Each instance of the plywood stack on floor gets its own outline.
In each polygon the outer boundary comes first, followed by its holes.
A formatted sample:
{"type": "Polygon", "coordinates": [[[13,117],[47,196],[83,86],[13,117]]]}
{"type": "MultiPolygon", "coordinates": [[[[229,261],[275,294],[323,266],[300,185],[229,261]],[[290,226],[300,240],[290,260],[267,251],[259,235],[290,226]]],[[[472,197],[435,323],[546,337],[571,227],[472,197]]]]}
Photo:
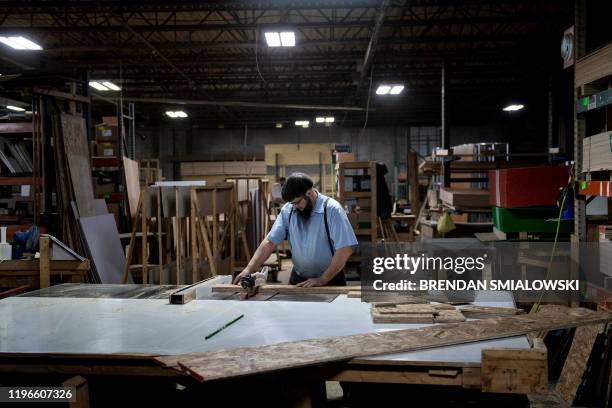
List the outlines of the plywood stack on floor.
{"type": "Polygon", "coordinates": [[[315,339],[253,347],[243,347],[212,352],[187,354],[169,359],[162,357],[158,359],[160,364],[176,366],[200,381],[235,378],[251,375],[336,362],[348,361],[352,358],[386,354],[392,354],[501,338],[512,337],[538,331],[547,331],[608,322],[612,320],[612,314],[579,308],[575,308],[557,312],[541,313],[428,326],[424,328],[387,331],[321,339],[315,339]]]}
{"type": "Polygon", "coordinates": [[[581,172],[594,171],[603,171],[612,170],[612,132],[604,132],[589,137],[585,137],[583,141],[583,156],[581,172]]]}
{"type": "Polygon", "coordinates": [[[445,304],[392,304],[384,303],[382,304],[373,304],[371,310],[372,318],[374,323],[447,323],[462,322],[466,319],[459,310],[455,310],[453,306],[445,304]]]}
{"type": "Polygon", "coordinates": [[[460,189],[458,188],[440,188],[440,200],[447,205],[458,208],[485,208],[489,206],[489,194],[488,190],[467,188],[460,189]]]}

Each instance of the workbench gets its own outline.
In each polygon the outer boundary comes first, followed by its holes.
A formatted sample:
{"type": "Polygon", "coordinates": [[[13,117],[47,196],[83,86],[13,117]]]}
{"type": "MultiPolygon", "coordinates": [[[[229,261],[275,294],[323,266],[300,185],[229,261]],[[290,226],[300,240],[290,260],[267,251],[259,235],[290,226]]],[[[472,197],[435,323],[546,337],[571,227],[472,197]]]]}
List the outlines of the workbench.
{"type": "MultiPolygon", "coordinates": [[[[182,305],[170,305],[166,296],[178,286],[64,284],[0,301],[0,372],[57,373],[76,375],[99,374],[146,376],[181,377],[181,373],[153,363],[151,357],[210,351],[247,346],[255,346],[290,341],[427,326],[424,324],[372,324],[369,304],[341,294],[331,302],[212,300],[211,285],[229,282],[229,276],[218,276],[199,286],[195,301],[182,305]],[[245,317],[206,342],[206,335],[241,314],[245,317]]],[[[481,350],[493,348],[530,349],[526,335],[513,337],[400,354],[361,358],[345,363],[329,379],[341,381],[452,385],[468,388],[480,388],[481,350]]],[[[478,292],[473,304],[513,308],[514,303],[510,293],[478,292]]]]}

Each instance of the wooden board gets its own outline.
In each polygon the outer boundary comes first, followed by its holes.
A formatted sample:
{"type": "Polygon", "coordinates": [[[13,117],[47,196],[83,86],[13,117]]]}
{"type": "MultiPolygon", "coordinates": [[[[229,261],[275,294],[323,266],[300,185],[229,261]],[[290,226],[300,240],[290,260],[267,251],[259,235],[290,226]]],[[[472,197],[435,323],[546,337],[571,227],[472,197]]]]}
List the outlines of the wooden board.
{"type": "Polygon", "coordinates": [[[85,120],[81,117],[64,113],[61,113],[61,123],[63,139],[63,143],[70,175],[79,215],[83,217],[95,216],[94,196],[91,173],[90,159],[85,124],[85,120]]]}
{"type": "MultiPolygon", "coordinates": [[[[101,283],[113,283],[118,284],[123,282],[123,270],[125,265],[126,259],[120,240],[113,214],[106,214],[104,215],[89,217],[81,217],[79,220],[83,233],[84,240],[91,260],[99,277],[101,283]]],[[[134,283],[131,274],[128,274],[128,283],[134,283]]]]}
{"type": "Polygon", "coordinates": [[[510,308],[494,307],[484,306],[468,305],[461,308],[461,312],[468,318],[484,318],[500,316],[509,316],[523,313],[524,311],[522,309],[510,308]]]}
{"type": "Polygon", "coordinates": [[[174,292],[170,295],[169,300],[170,304],[178,304],[180,305],[188,303],[195,299],[197,295],[197,290],[213,277],[195,283],[188,286],[180,289],[174,292]]]}
{"type": "Polygon", "coordinates": [[[381,305],[377,303],[373,305],[377,312],[381,314],[408,314],[413,313],[420,314],[427,313],[431,314],[435,314],[443,310],[454,310],[454,306],[443,304],[409,304],[381,305]]]}
{"type": "Polygon", "coordinates": [[[572,404],[577,392],[579,384],[581,383],[587,364],[590,355],[598,333],[602,332],[604,325],[590,325],[577,328],[567,357],[557,384],[555,390],[568,404],[572,404]]]}
{"type": "Polygon", "coordinates": [[[332,163],[332,151],[335,145],[330,143],[322,144],[267,144],[264,146],[265,156],[265,165],[272,167],[277,165],[282,166],[290,165],[294,166],[303,165],[317,165],[321,163],[328,165],[332,163]]]}
{"type": "Polygon", "coordinates": [[[462,322],[466,320],[465,316],[461,312],[460,310],[439,310],[434,316],[434,323],[451,323],[462,322]]]}
{"type": "Polygon", "coordinates": [[[537,349],[489,349],[482,350],[481,380],[482,392],[508,393],[527,394],[548,392],[548,366],[546,349],[537,349]]]}
{"type": "MultiPolygon", "coordinates": [[[[305,288],[292,285],[264,285],[259,288],[259,293],[270,294],[270,293],[293,294],[347,294],[352,291],[356,291],[354,287],[346,286],[326,286],[305,288]]],[[[220,284],[212,286],[212,293],[234,293],[242,290],[241,286],[229,284],[220,284]]]]}
{"type": "Polygon", "coordinates": [[[289,342],[265,346],[238,348],[178,357],[178,365],[199,381],[231,378],[347,360],[358,357],[406,352],[451,345],[468,343],[492,339],[512,337],[532,332],[553,330],[609,322],[612,318],[612,314],[579,308],[568,309],[563,313],[540,313],[471,321],[460,323],[435,325],[423,328],[360,334],[347,336],[289,342]]]}
{"type": "Polygon", "coordinates": [[[377,324],[388,323],[398,324],[417,323],[431,324],[434,323],[434,315],[431,313],[404,313],[400,314],[396,313],[379,313],[374,307],[371,312],[372,316],[372,321],[377,324]]]}
{"type": "Polygon", "coordinates": [[[129,159],[128,157],[123,157],[123,162],[126,187],[129,205],[130,214],[132,218],[136,216],[137,209],[140,193],[140,178],[139,165],[137,161],[129,159]]]}
{"type": "Polygon", "coordinates": [[[593,171],[612,170],[612,144],[610,140],[612,136],[612,132],[603,132],[583,139],[583,145],[582,150],[583,156],[581,172],[593,171]]]}
{"type": "Polygon", "coordinates": [[[577,88],[581,86],[605,77],[612,74],[612,44],[609,44],[598,49],[577,61],[575,65],[575,87],[577,88]]]}
{"type": "Polygon", "coordinates": [[[487,208],[490,206],[489,201],[489,194],[488,190],[476,189],[440,188],[440,200],[446,204],[452,206],[457,207],[480,208],[487,208]]]}
{"type": "Polygon", "coordinates": [[[247,176],[266,175],[266,165],[264,161],[214,161],[210,162],[180,162],[180,172],[182,177],[198,177],[218,175],[225,177],[243,175],[247,176]]]}

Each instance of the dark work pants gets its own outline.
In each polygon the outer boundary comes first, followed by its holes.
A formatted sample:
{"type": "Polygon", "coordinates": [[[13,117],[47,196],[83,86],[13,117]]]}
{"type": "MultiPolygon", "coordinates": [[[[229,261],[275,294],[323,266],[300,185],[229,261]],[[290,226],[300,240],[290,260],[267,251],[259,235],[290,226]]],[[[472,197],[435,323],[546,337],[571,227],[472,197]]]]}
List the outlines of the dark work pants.
{"type": "MultiPolygon", "coordinates": [[[[346,286],[346,280],[345,276],[344,271],[340,271],[334,278],[328,282],[326,286],[346,286]]],[[[295,285],[302,282],[307,280],[309,278],[304,278],[300,276],[296,273],[294,267],[291,272],[289,283],[291,285],[295,285]]]]}

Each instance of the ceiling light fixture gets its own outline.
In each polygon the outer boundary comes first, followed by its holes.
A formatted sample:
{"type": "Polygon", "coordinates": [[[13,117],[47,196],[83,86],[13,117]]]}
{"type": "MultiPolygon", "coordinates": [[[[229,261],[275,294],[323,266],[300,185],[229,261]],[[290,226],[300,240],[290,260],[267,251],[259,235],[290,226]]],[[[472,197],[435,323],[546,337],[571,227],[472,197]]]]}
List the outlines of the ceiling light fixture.
{"type": "Polygon", "coordinates": [[[6,108],[10,110],[17,111],[25,111],[25,109],[17,106],[7,105],[6,108]]]}
{"type": "Polygon", "coordinates": [[[110,89],[108,88],[100,83],[101,82],[94,81],[90,81],[88,85],[95,89],[101,91],[107,91],[110,89]]]}
{"type": "Polygon", "coordinates": [[[121,88],[112,82],[108,81],[104,81],[103,83],[102,81],[102,85],[113,91],[120,91],[121,89],[121,88]]]}
{"type": "Polygon", "coordinates": [[[184,118],[188,117],[187,113],[186,113],[183,111],[166,111],[165,114],[171,118],[184,118]]]}
{"type": "Polygon", "coordinates": [[[42,50],[43,48],[39,45],[26,38],[22,36],[12,36],[8,37],[0,36],[0,42],[14,49],[19,50],[42,50]]]}
{"type": "Polygon", "coordinates": [[[401,93],[404,89],[404,85],[400,84],[380,84],[376,90],[376,94],[379,95],[397,95],[401,93]]]}
{"type": "Polygon", "coordinates": [[[298,121],[295,121],[295,126],[300,126],[304,128],[308,128],[310,122],[307,120],[302,120],[298,121]]]}
{"type": "Polygon", "coordinates": [[[503,108],[503,111],[509,112],[518,111],[524,108],[524,105],[520,104],[512,104],[503,108]]]}
{"type": "Polygon", "coordinates": [[[295,35],[294,31],[284,31],[280,32],[276,31],[272,31],[268,32],[265,32],[264,35],[266,42],[269,47],[294,47],[296,42],[295,35]]]}
{"type": "Polygon", "coordinates": [[[329,124],[334,123],[335,119],[334,117],[325,117],[325,123],[329,124]]]}
{"type": "Polygon", "coordinates": [[[325,122],[325,118],[323,117],[316,117],[316,123],[323,123],[325,122]]]}

